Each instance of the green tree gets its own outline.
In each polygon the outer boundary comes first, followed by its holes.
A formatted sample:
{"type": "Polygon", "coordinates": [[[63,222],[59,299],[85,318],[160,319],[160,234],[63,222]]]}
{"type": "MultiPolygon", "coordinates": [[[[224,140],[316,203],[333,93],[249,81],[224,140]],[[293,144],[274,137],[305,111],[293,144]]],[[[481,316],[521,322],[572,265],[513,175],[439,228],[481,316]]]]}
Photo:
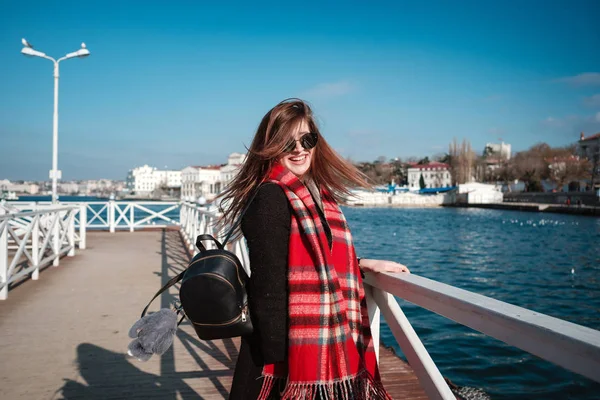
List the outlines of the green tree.
{"type": "Polygon", "coordinates": [[[422,173],[421,173],[419,181],[420,188],[422,189],[426,188],[426,186],[424,178],[422,173]]]}
{"type": "Polygon", "coordinates": [[[421,165],[425,165],[430,163],[429,156],[428,158],[427,156],[417,162],[419,163],[417,164],[421,165]]]}

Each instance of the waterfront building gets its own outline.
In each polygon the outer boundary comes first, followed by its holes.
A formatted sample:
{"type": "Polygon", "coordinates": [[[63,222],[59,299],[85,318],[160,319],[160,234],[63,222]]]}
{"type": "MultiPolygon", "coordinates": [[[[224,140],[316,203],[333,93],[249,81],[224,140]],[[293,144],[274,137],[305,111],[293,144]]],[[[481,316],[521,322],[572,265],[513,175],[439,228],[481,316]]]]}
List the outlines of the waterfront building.
{"type": "Polygon", "coordinates": [[[59,193],[70,194],[75,194],[79,193],[80,189],[79,184],[75,182],[59,182],[58,185],[58,191],[59,193]]]}
{"type": "Polygon", "coordinates": [[[182,199],[188,201],[197,201],[201,196],[207,201],[212,201],[221,190],[220,171],[222,166],[218,165],[208,165],[206,166],[190,166],[185,168],[181,171],[182,175],[181,196],[182,199]]]}
{"type": "Polygon", "coordinates": [[[83,195],[94,195],[98,194],[103,196],[108,195],[114,193],[120,193],[124,191],[125,187],[125,183],[122,181],[116,181],[108,179],[100,179],[98,180],[86,180],[79,182],[79,193],[83,195]]]}
{"type": "Polygon", "coordinates": [[[219,165],[197,166],[188,166],[182,170],[181,199],[196,202],[200,197],[209,202],[213,200],[232,180],[245,160],[246,155],[241,153],[230,153],[227,164],[219,165]]]}
{"type": "Polygon", "coordinates": [[[34,183],[22,181],[18,182],[12,182],[7,179],[3,179],[5,180],[0,180],[0,192],[11,192],[25,194],[36,195],[40,190],[40,186],[34,183]]]}
{"type": "Polygon", "coordinates": [[[503,202],[503,194],[500,186],[492,184],[487,184],[475,182],[466,183],[458,185],[458,188],[455,200],[457,204],[478,204],[501,203],[503,202]]]}
{"type": "Polygon", "coordinates": [[[236,174],[246,158],[246,154],[237,153],[233,153],[229,155],[227,164],[220,168],[220,172],[221,190],[225,188],[231,181],[236,174]]]}
{"type": "Polygon", "coordinates": [[[412,164],[408,169],[408,182],[409,190],[415,191],[421,189],[420,184],[421,176],[422,176],[425,184],[425,188],[437,188],[450,187],[452,183],[450,171],[450,167],[448,164],[437,162],[431,162],[426,164],[412,164]]]}
{"type": "Polygon", "coordinates": [[[592,176],[590,186],[594,189],[600,189],[600,132],[588,137],[585,136],[584,132],[581,132],[578,144],[578,152],[580,156],[589,160],[592,165],[592,176]]]}
{"type": "Polygon", "coordinates": [[[182,171],[172,170],[159,170],[156,168],[146,165],[135,168],[129,171],[126,182],[127,189],[136,193],[137,194],[149,194],[161,186],[165,186],[168,188],[180,188],[182,183],[182,171]]]}

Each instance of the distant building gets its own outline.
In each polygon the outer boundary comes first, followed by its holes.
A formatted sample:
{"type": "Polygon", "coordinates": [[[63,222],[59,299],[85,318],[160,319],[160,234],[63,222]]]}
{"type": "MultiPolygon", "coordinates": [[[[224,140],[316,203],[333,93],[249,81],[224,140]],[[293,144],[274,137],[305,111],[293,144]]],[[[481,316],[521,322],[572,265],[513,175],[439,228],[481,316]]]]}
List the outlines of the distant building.
{"type": "Polygon", "coordinates": [[[145,165],[144,166],[135,168],[129,171],[126,182],[126,186],[129,191],[133,191],[138,194],[148,194],[160,187],[165,186],[169,188],[177,188],[181,187],[182,181],[182,172],[173,170],[159,170],[156,168],[145,165]]]}
{"type": "Polygon", "coordinates": [[[432,162],[427,164],[411,164],[407,171],[408,175],[408,182],[409,190],[420,190],[420,178],[423,177],[426,188],[435,188],[450,187],[452,183],[450,172],[450,167],[448,164],[436,162],[432,162]]]}
{"type": "Polygon", "coordinates": [[[597,133],[591,136],[585,137],[585,133],[581,132],[578,144],[578,150],[579,156],[588,159],[592,165],[592,176],[590,185],[595,189],[600,187],[600,133],[597,133]]]}
{"type": "Polygon", "coordinates": [[[503,142],[499,143],[486,143],[484,150],[483,155],[499,161],[502,160],[510,160],[511,156],[511,145],[503,142]]]}
{"type": "Polygon", "coordinates": [[[219,165],[197,166],[191,166],[187,167],[182,170],[182,183],[181,198],[186,201],[196,201],[201,197],[210,203],[232,180],[245,160],[246,155],[239,153],[230,153],[227,164],[219,165]]]}
{"type": "Polygon", "coordinates": [[[197,201],[199,197],[203,197],[207,201],[212,201],[221,190],[220,174],[221,166],[219,165],[209,165],[207,166],[190,166],[185,168],[181,171],[182,175],[182,182],[181,199],[188,201],[197,201]]]}
{"type": "Polygon", "coordinates": [[[58,192],[58,193],[69,194],[75,194],[79,193],[80,189],[79,184],[75,182],[58,182],[57,186],[58,192]]]}
{"type": "Polygon", "coordinates": [[[116,181],[108,179],[100,179],[98,180],[85,180],[79,182],[79,193],[85,195],[108,195],[114,193],[121,193],[125,188],[125,183],[122,181],[116,181]]]}
{"type": "Polygon", "coordinates": [[[246,158],[246,154],[237,153],[233,153],[229,155],[227,164],[221,167],[220,172],[221,190],[223,190],[232,180],[237,173],[239,169],[244,162],[246,158]]]}
{"type": "Polygon", "coordinates": [[[19,181],[20,183],[11,182],[10,180],[5,179],[0,181],[0,192],[14,192],[18,194],[27,194],[34,195],[39,193],[40,189],[39,185],[35,184],[35,183],[19,181]]]}

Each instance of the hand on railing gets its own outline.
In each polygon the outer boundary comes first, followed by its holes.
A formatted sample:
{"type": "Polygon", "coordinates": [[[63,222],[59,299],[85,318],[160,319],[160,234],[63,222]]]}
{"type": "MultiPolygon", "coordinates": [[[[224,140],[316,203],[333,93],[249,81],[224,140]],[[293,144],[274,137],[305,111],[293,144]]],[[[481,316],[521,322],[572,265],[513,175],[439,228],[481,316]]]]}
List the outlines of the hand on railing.
{"type": "Polygon", "coordinates": [[[404,265],[391,261],[386,260],[364,259],[360,259],[359,267],[365,272],[372,272],[377,273],[381,272],[400,273],[404,272],[406,273],[410,273],[409,269],[404,265]]]}

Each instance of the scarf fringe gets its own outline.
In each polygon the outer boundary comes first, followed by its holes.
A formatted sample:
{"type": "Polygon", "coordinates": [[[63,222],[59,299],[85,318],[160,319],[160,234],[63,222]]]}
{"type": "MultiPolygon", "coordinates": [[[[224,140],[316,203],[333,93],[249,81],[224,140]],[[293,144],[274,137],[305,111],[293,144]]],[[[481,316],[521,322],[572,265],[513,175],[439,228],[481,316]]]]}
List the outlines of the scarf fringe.
{"type": "MultiPolygon", "coordinates": [[[[321,384],[315,383],[287,383],[283,392],[281,394],[281,400],[312,400],[316,399],[321,400],[393,400],[384,388],[381,381],[375,381],[370,374],[365,371],[353,377],[334,382],[321,384]]],[[[261,391],[257,400],[268,400],[271,396],[273,389],[277,388],[286,383],[286,378],[278,378],[269,375],[265,377],[261,391]]]]}

